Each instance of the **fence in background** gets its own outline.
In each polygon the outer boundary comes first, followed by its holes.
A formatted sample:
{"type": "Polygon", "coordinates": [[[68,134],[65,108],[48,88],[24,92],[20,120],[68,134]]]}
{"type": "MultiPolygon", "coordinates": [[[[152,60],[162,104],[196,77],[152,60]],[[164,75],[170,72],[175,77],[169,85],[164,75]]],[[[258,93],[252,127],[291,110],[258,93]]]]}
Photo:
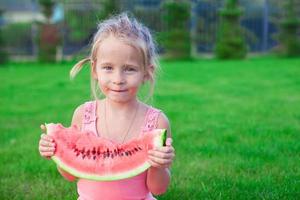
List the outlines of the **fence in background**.
{"type": "MultiPolygon", "coordinates": [[[[86,54],[88,50],[88,45],[96,28],[96,24],[101,14],[102,6],[101,0],[66,0],[56,6],[55,12],[52,20],[60,25],[63,40],[62,45],[61,52],[63,56],[82,54],[86,54]]],[[[0,4],[5,10],[5,19],[0,21],[0,25],[4,26],[4,35],[7,43],[9,54],[16,56],[30,56],[35,57],[37,50],[35,43],[37,32],[36,20],[42,20],[41,10],[37,0],[19,1],[9,0],[3,0],[0,4]]],[[[241,19],[241,22],[250,51],[260,53],[270,51],[277,43],[274,37],[278,31],[278,23],[283,12],[282,1],[278,0],[255,0],[251,1],[245,0],[240,0],[240,3],[244,10],[244,14],[241,19]]],[[[193,39],[195,48],[198,53],[211,53],[214,47],[219,19],[218,12],[225,0],[191,0],[191,13],[190,28],[195,38],[193,39]]],[[[156,33],[168,29],[167,25],[161,20],[161,5],[164,0],[121,0],[120,9],[129,11],[156,33]]]]}

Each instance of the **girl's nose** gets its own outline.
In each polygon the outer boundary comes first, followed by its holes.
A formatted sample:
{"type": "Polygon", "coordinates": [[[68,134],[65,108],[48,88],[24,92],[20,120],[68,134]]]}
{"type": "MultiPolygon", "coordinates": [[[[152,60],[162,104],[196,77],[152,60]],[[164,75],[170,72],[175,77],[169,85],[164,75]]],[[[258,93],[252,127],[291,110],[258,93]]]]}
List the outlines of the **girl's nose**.
{"type": "Polygon", "coordinates": [[[123,76],[122,72],[116,72],[114,75],[113,79],[113,83],[119,85],[121,85],[125,83],[124,74],[123,76]]]}

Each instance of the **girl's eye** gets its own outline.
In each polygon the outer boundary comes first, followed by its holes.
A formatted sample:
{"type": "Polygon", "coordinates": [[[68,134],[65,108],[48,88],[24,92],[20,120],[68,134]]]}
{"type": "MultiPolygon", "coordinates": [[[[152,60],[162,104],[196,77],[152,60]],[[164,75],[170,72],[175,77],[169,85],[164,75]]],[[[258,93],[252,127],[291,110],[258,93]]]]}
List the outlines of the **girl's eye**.
{"type": "Polygon", "coordinates": [[[138,70],[136,68],[132,67],[127,67],[126,66],[125,71],[130,72],[136,72],[138,70]]]}
{"type": "Polygon", "coordinates": [[[112,69],[112,67],[110,66],[104,66],[101,68],[107,71],[111,71],[112,69]]]}

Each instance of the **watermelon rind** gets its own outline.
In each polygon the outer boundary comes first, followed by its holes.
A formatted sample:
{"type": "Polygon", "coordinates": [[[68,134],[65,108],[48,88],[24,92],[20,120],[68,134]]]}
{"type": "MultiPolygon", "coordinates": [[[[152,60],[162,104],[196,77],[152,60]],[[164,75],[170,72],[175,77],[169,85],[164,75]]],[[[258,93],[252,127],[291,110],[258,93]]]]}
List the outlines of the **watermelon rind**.
{"type": "MultiPolygon", "coordinates": [[[[147,161],[141,164],[140,166],[126,172],[109,174],[105,175],[99,175],[99,176],[95,174],[84,173],[73,168],[64,163],[59,157],[54,155],[51,158],[59,167],[76,177],[98,181],[110,181],[119,180],[132,177],[137,175],[143,172],[149,168],[151,166],[149,162],[147,161]]],[[[164,129],[160,129],[162,132],[154,138],[154,146],[157,147],[165,146],[167,135],[167,131],[164,129]]],[[[53,128],[51,127],[56,125],[52,123],[48,124],[45,124],[47,129],[47,132],[52,129],[53,128]]]]}
{"type": "Polygon", "coordinates": [[[151,165],[147,162],[146,162],[140,166],[129,171],[118,174],[115,173],[113,174],[104,175],[98,176],[94,174],[89,174],[80,172],[74,169],[69,167],[61,161],[58,157],[54,156],[51,156],[52,160],[64,170],[76,177],[81,178],[93,180],[98,181],[110,181],[119,180],[132,177],[137,175],[143,172],[148,169],[151,165]]]}

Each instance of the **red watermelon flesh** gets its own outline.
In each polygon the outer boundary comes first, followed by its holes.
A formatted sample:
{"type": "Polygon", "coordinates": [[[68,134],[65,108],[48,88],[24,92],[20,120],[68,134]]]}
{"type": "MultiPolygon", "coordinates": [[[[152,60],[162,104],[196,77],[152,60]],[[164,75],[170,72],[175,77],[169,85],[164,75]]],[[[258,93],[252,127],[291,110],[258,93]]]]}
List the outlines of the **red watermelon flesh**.
{"type": "Polygon", "coordinates": [[[166,129],[155,129],[146,133],[140,137],[123,144],[119,144],[97,136],[90,132],[81,132],[75,125],[67,128],[59,124],[49,123],[51,124],[46,124],[47,134],[52,136],[56,143],[56,148],[54,156],[51,157],[57,165],[74,176],[81,178],[101,181],[116,180],[128,178],[137,175],[141,173],[150,167],[148,161],[148,150],[152,149],[155,147],[160,147],[165,144],[166,136],[166,129]]]}

